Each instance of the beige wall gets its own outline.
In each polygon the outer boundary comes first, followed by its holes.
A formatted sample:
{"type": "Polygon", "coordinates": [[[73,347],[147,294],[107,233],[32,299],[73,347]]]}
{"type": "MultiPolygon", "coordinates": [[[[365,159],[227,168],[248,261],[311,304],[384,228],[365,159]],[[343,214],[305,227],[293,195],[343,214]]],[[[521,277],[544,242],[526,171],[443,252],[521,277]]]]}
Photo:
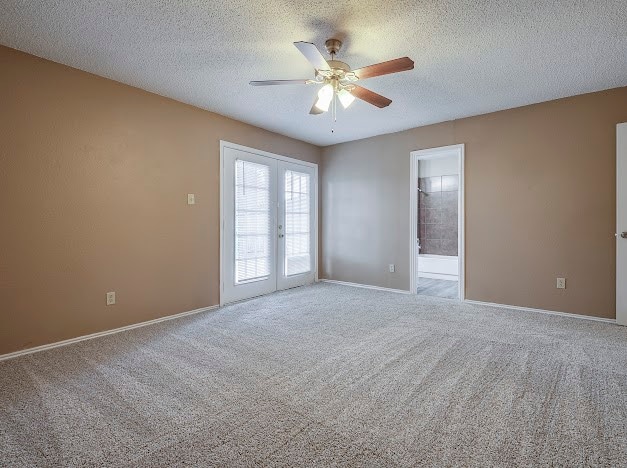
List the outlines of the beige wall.
{"type": "Polygon", "coordinates": [[[219,300],[219,143],[221,139],[313,162],[319,162],[319,148],[90,74],[0,46],[0,298],[0,354],[217,304],[219,300]],[[105,292],[116,291],[118,304],[105,307],[105,292]],[[186,205],[186,193],[196,193],[196,206],[186,205]]]}
{"type": "MultiPolygon", "coordinates": [[[[96,76],[0,46],[0,354],[147,320],[219,303],[219,139],[318,163],[321,149],[310,145],[96,76]],[[105,291],[116,290],[118,305],[104,306],[105,291]],[[186,206],[186,193],[196,193],[197,206],[186,206]]],[[[321,277],[403,289],[409,287],[409,151],[457,143],[466,143],[467,298],[608,317],[614,315],[615,124],[627,120],[627,87],[402,132],[324,148],[322,162],[321,277]],[[556,275],[568,277],[568,290],[560,291],[553,287],[556,275]],[[397,264],[396,274],[387,273],[388,262],[397,264]]]]}
{"type": "Polygon", "coordinates": [[[321,230],[322,246],[321,277],[405,290],[409,289],[409,154],[413,150],[464,143],[466,152],[466,298],[476,300],[613,318],[615,313],[615,125],[627,120],[627,88],[619,88],[410,130],[324,148],[321,166],[321,230]],[[567,290],[557,290],[554,285],[558,276],[567,278],[567,290]],[[388,273],[388,263],[396,263],[396,273],[388,273]]]}

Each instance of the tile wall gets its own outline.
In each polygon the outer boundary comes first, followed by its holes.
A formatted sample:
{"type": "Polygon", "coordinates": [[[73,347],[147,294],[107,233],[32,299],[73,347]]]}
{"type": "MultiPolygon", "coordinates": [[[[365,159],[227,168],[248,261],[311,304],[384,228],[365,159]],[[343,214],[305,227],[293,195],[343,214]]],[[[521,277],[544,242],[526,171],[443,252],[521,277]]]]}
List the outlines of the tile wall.
{"type": "Polygon", "coordinates": [[[420,253],[453,256],[458,256],[458,199],[459,175],[446,175],[441,176],[419,178],[418,185],[423,192],[419,192],[418,217],[418,232],[421,248],[420,253]]]}

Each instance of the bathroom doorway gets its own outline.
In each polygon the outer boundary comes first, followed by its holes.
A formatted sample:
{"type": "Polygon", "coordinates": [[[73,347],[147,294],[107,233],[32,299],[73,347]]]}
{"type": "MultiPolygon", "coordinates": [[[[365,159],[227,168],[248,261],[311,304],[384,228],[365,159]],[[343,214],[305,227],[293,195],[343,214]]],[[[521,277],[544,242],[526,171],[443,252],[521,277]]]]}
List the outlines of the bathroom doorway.
{"type": "Polygon", "coordinates": [[[464,145],[449,146],[411,152],[411,205],[410,253],[411,289],[414,294],[460,300],[464,300],[464,225],[464,192],[463,188],[464,174],[464,145]]]}

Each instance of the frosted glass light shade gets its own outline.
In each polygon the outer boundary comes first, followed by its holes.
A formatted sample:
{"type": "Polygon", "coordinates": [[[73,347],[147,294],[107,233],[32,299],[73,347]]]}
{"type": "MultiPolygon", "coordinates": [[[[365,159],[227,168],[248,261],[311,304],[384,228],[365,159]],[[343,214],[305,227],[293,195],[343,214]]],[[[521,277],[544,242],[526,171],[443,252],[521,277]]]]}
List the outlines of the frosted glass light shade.
{"type": "Polygon", "coordinates": [[[318,99],[315,105],[316,108],[324,112],[328,111],[331,102],[333,98],[334,92],[332,84],[327,84],[320,89],[318,93],[318,99]]]}
{"type": "Polygon", "coordinates": [[[338,97],[342,105],[345,109],[349,107],[355,99],[355,97],[350,93],[344,89],[343,89],[338,92],[338,97]]]}

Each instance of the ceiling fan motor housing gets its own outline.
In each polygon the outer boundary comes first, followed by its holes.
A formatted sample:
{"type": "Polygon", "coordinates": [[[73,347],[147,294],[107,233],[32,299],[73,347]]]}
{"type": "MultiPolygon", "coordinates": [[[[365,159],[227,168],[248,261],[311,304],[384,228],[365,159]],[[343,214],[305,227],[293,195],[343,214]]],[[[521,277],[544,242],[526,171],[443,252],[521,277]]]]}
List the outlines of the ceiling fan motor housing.
{"type": "Polygon", "coordinates": [[[316,70],[316,77],[321,77],[317,79],[324,81],[326,79],[335,79],[340,82],[344,82],[348,81],[350,82],[358,80],[355,74],[351,70],[350,66],[344,62],[337,60],[327,60],[330,70],[316,70]]]}
{"type": "Polygon", "coordinates": [[[330,60],[326,62],[328,63],[330,68],[334,71],[342,71],[345,73],[351,70],[349,65],[344,62],[337,60],[330,60]]]}
{"type": "Polygon", "coordinates": [[[335,79],[339,82],[344,82],[348,81],[350,82],[358,80],[356,76],[351,70],[350,66],[344,62],[335,59],[335,57],[342,47],[342,42],[338,39],[329,39],[324,43],[329,54],[331,54],[332,59],[327,61],[330,71],[322,71],[321,74],[326,78],[335,79]]]}

